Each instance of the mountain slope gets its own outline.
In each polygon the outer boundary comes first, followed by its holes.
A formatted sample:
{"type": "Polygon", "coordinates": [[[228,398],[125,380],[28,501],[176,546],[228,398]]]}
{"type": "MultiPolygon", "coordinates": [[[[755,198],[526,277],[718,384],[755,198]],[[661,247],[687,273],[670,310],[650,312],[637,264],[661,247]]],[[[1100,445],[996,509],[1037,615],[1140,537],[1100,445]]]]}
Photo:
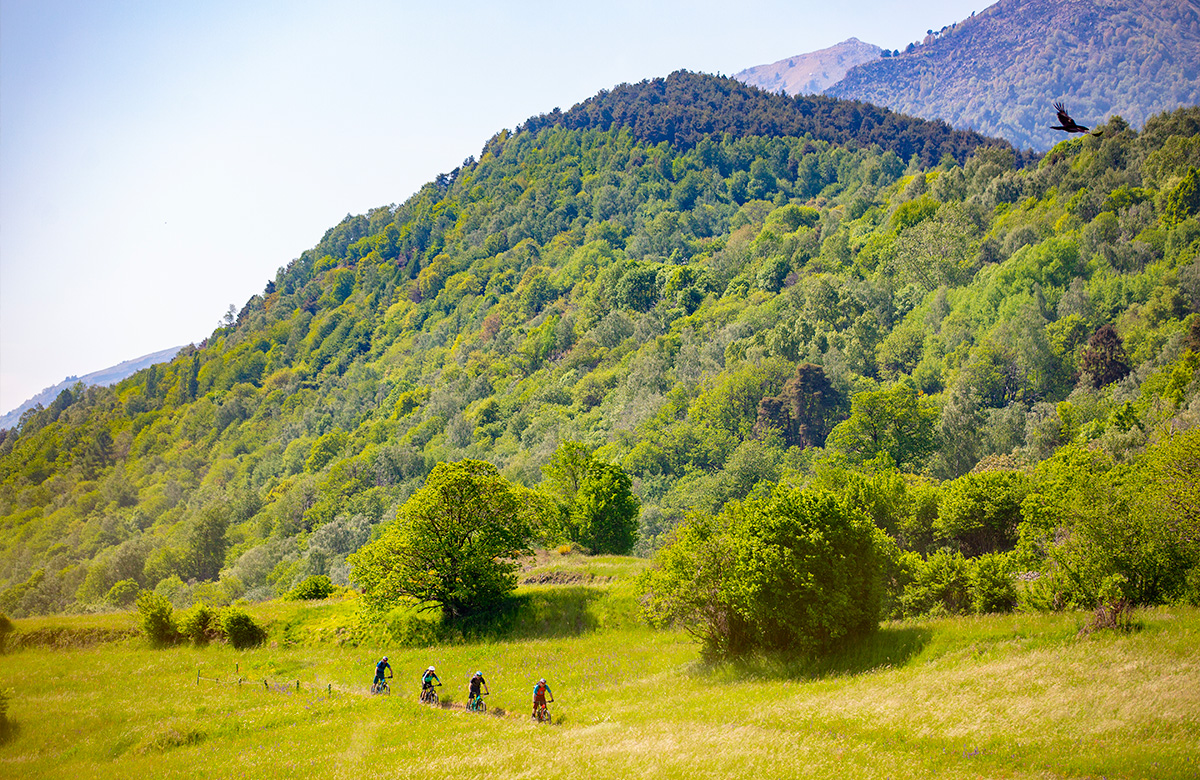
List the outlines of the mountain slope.
{"type": "Polygon", "coordinates": [[[809,94],[819,94],[845,77],[848,70],[858,65],[879,59],[882,51],[880,47],[860,41],[853,37],[831,47],[791,57],[774,63],[752,67],[734,74],[734,78],[771,92],[783,91],[790,95],[809,94]]]}
{"type": "MultiPolygon", "coordinates": [[[[771,95],[729,79],[679,74],[615,89],[490,139],[482,152],[401,203],[343,219],[203,343],[114,385],[65,396],[0,436],[0,610],[18,615],[97,607],[144,586],[183,604],[276,596],[314,573],[347,583],[347,558],[421,486],[434,464],[470,458],[490,460],[510,479],[535,489],[544,466],[564,442],[578,442],[629,474],[642,505],[639,551],[650,552],[691,511],[714,512],[766,482],[827,480],[840,491],[862,470],[879,484],[920,486],[921,504],[895,503],[900,519],[878,521],[909,550],[969,542],[935,523],[939,491],[959,485],[981,461],[1033,465],[1077,444],[1134,460],[1165,430],[1193,427],[1200,417],[1193,310],[1200,308],[1200,204],[1194,203],[1200,108],[1151,119],[1141,134],[1114,122],[1102,136],[1074,139],[1028,167],[1004,143],[853,102],[771,95]],[[912,429],[870,435],[863,408],[916,415],[912,429]]],[[[548,525],[540,541],[560,543],[548,525]]]]}
{"type": "Polygon", "coordinates": [[[49,406],[62,392],[81,382],[84,386],[105,386],[113,384],[153,364],[167,362],[179,352],[182,347],[174,347],[120,363],[115,366],[93,372],[81,377],[75,376],[68,377],[61,382],[43,390],[14,409],[0,417],[0,428],[15,428],[19,423],[23,413],[40,405],[49,406]]]}
{"type": "Polygon", "coordinates": [[[1114,114],[1139,127],[1153,114],[1200,102],[1200,6],[1193,0],[1002,0],[982,12],[927,38],[926,42],[896,56],[857,66],[827,91],[829,95],[866,101],[918,116],[943,119],[956,127],[971,127],[983,133],[1006,138],[1021,148],[1047,149],[1064,136],[1048,128],[1054,117],[1051,103],[1061,99],[1079,123],[1095,126],[1114,114]]]}

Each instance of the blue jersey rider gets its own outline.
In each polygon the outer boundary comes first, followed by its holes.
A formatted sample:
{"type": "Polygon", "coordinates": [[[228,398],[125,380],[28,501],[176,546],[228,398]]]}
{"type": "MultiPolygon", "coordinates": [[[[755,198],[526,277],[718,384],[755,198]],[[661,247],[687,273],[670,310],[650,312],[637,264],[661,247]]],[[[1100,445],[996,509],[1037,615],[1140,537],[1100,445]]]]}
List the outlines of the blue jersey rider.
{"type": "Polygon", "coordinates": [[[390,672],[392,671],[387,657],[385,656],[376,664],[375,678],[372,686],[378,686],[385,680],[385,670],[390,674],[387,676],[391,676],[390,672]]]}

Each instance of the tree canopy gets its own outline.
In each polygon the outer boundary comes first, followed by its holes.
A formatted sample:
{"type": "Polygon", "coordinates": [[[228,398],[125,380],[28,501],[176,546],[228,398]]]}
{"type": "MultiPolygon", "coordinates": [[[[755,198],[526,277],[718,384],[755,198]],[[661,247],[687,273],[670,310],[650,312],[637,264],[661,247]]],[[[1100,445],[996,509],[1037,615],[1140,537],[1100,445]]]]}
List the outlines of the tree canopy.
{"type": "Polygon", "coordinates": [[[423,487],[403,504],[397,518],[377,541],[370,542],[349,558],[353,580],[364,588],[364,598],[373,609],[383,609],[410,598],[424,608],[438,608],[451,619],[476,613],[493,605],[516,586],[517,557],[529,552],[530,523],[519,489],[500,476],[496,468],[487,462],[467,460],[439,464],[431,471],[423,487]]]}

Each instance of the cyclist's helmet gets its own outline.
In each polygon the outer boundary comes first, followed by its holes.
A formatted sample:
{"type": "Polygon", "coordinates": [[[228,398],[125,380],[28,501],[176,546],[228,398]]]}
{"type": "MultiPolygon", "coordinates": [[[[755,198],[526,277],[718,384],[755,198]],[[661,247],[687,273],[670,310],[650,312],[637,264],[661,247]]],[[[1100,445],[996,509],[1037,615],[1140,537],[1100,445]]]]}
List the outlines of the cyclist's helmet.
{"type": "Polygon", "coordinates": [[[546,684],[546,680],[547,679],[543,678],[539,680],[540,685],[541,684],[546,684]]]}
{"type": "Polygon", "coordinates": [[[384,662],[388,661],[388,657],[386,656],[385,655],[382,659],[384,662]]]}
{"type": "Polygon", "coordinates": [[[428,672],[432,672],[435,671],[435,667],[434,666],[430,666],[427,670],[428,672]]]}
{"type": "Polygon", "coordinates": [[[476,671],[474,674],[474,676],[479,677],[483,676],[482,675],[481,671],[476,671]]]}

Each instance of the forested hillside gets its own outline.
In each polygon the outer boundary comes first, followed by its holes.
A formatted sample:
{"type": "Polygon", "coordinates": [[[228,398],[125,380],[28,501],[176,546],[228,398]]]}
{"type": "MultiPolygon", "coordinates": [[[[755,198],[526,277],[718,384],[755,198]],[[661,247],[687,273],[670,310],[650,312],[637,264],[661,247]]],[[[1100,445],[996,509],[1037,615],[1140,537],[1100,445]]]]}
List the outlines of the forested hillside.
{"type": "Polygon", "coordinates": [[[866,101],[918,116],[944,119],[956,127],[968,127],[1009,140],[1022,149],[1046,150],[1062,138],[1049,127],[1054,121],[1052,102],[1062,100],[1079,123],[1093,126],[1115,115],[1139,128],[1151,115],[1200,102],[1200,7],[1192,0],[1004,0],[952,26],[930,31],[927,37],[890,56],[854,68],[826,93],[866,101]]]}
{"type": "MultiPolygon", "coordinates": [[[[1150,118],[1140,134],[1115,119],[1101,136],[1067,140],[1039,161],[1020,158],[1009,145],[855,102],[771,95],[731,80],[681,72],[668,78],[624,86],[492,137],[480,153],[400,204],[345,218],[200,345],[111,387],[65,392],[0,438],[0,610],[21,615],[125,603],[140,588],[154,589],[181,605],[280,595],[313,573],[347,583],[346,556],[374,537],[438,462],[487,459],[511,481],[538,488],[551,457],[572,441],[628,474],[642,507],[636,551],[648,554],[689,511],[715,512],[767,482],[814,484],[855,497],[912,557],[1022,555],[1022,569],[1040,568],[1076,526],[1112,536],[1100,520],[1129,521],[1129,489],[1185,507],[1161,522],[1196,522],[1193,454],[1199,413],[1200,289],[1200,108],[1150,118]]],[[[1172,577],[1143,584],[1139,600],[1178,598],[1199,557],[1195,537],[1182,534],[1144,549],[1176,556],[1172,577]]],[[[914,596],[896,612],[931,609],[914,596]]]]}

